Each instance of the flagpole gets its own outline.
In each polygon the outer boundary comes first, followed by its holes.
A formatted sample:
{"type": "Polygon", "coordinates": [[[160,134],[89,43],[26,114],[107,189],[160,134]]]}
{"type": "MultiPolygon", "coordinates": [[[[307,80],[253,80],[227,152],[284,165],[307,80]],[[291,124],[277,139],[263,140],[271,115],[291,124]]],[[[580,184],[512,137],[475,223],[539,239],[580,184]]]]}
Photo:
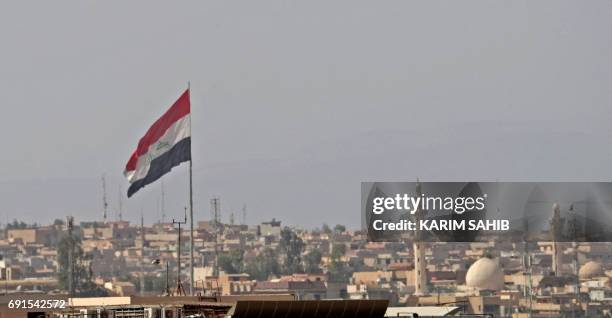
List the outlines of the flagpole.
{"type": "MultiPolygon", "coordinates": [[[[190,152],[189,169],[189,190],[190,212],[190,255],[189,253],[190,264],[189,268],[190,272],[190,295],[194,296],[194,237],[193,233],[194,229],[193,206],[193,185],[192,162],[191,154],[190,152]]],[[[190,83],[188,80],[188,85],[190,108],[191,106],[191,98],[190,83]]],[[[190,137],[191,135],[191,113],[189,118],[190,124],[190,137]]],[[[191,153],[191,146],[190,151],[191,153]]]]}

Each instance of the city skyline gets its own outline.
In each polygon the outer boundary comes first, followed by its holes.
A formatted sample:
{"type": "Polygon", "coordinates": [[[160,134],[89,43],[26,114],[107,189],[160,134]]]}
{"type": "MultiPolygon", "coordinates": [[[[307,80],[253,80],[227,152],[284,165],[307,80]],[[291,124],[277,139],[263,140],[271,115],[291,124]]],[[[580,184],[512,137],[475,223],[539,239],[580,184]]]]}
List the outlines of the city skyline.
{"type": "MultiPolygon", "coordinates": [[[[0,65],[0,100],[5,114],[0,121],[0,134],[6,137],[0,167],[0,218],[51,221],[69,214],[96,220],[102,213],[100,177],[106,173],[111,211],[117,208],[118,187],[128,188],[121,174],[131,150],[151,122],[191,83],[193,98],[194,201],[197,219],[209,217],[208,199],[219,195],[226,209],[239,211],[245,203],[252,223],[280,217],[290,224],[318,226],[322,219],[331,224],[342,223],[354,228],[359,226],[359,183],[367,181],[489,181],[609,181],[612,177],[612,148],[606,146],[612,136],[609,126],[612,96],[605,83],[612,81],[612,46],[608,40],[610,2],[596,0],[587,6],[571,1],[494,3],[474,1],[442,5],[428,2],[346,5],[317,2],[297,4],[217,4],[193,2],[188,4],[132,3],[118,7],[98,2],[79,3],[59,1],[34,10],[24,3],[4,4],[0,13],[0,31],[4,49],[0,65]]],[[[165,177],[167,210],[179,216],[187,202],[187,173],[184,165],[165,177]]],[[[124,203],[124,217],[136,223],[142,212],[156,211],[160,188],[154,184],[124,203]]]]}

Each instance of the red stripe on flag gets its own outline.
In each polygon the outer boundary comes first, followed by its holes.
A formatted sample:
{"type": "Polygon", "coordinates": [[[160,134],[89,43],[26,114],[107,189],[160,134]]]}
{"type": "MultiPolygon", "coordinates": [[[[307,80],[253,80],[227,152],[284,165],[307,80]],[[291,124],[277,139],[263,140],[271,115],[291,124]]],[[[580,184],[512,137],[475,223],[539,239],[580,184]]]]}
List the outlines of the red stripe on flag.
{"type": "Polygon", "coordinates": [[[130,171],[135,170],[137,162],[139,157],[147,152],[150,145],[154,143],[177,121],[190,113],[190,106],[189,89],[187,89],[171,107],[152,125],[144,136],[140,140],[137,148],[131,156],[126,166],[126,171],[130,171]]]}

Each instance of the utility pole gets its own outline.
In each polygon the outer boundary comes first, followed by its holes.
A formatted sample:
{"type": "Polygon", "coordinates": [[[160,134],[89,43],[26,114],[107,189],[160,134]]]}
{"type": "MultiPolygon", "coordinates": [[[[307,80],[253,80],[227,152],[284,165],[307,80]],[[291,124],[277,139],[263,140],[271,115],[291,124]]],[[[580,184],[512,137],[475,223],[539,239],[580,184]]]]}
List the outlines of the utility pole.
{"type": "Polygon", "coordinates": [[[218,268],[218,240],[220,224],[220,198],[214,197],[216,198],[211,199],[211,212],[213,219],[213,226],[215,237],[215,242],[214,247],[215,257],[213,271],[213,275],[218,277],[219,273],[218,268]]]}
{"type": "MultiPolygon", "coordinates": [[[[3,265],[3,268],[1,268],[0,267],[0,271],[3,269],[4,269],[4,296],[7,296],[8,294],[8,278],[6,268],[6,261],[3,265]]],[[[4,257],[1,253],[0,256],[0,261],[4,260],[4,257]]]]}
{"type": "Polygon", "coordinates": [[[553,213],[552,217],[550,221],[550,233],[552,240],[552,247],[553,251],[552,260],[552,268],[555,277],[559,277],[560,275],[562,256],[562,249],[558,241],[559,241],[561,234],[561,230],[562,226],[561,222],[560,209],[559,205],[556,203],[552,207],[553,213]]]}
{"type": "MultiPolygon", "coordinates": [[[[190,213],[189,222],[190,222],[189,226],[190,230],[189,233],[190,241],[189,250],[190,248],[189,255],[189,260],[190,282],[189,288],[190,294],[192,297],[194,294],[194,283],[195,285],[194,278],[194,224],[193,201],[193,188],[192,186],[193,182],[192,163],[192,159],[189,162],[189,182],[190,190],[189,201],[190,213]]],[[[185,213],[187,212],[187,208],[185,206],[185,213]]]]}
{"type": "Polygon", "coordinates": [[[574,289],[575,287],[574,294],[575,299],[574,302],[574,307],[572,311],[572,317],[576,317],[576,313],[577,309],[581,309],[580,294],[579,268],[578,252],[579,248],[578,243],[578,239],[577,224],[576,213],[574,210],[574,204],[571,204],[569,208],[570,215],[572,220],[570,224],[571,228],[570,230],[570,234],[573,240],[572,247],[574,251],[573,264],[574,276],[575,274],[574,289]]]}
{"type": "Polygon", "coordinates": [[[165,223],[165,216],[166,218],[165,211],[165,198],[164,183],[162,179],[161,184],[161,223],[165,223]]]}
{"type": "Polygon", "coordinates": [[[169,261],[166,260],[166,282],[165,291],[164,295],[169,297],[171,294],[170,288],[169,285],[169,261]]]}
{"type": "Polygon", "coordinates": [[[74,277],[74,257],[73,253],[74,253],[73,230],[73,217],[68,215],[67,220],[68,242],[69,243],[68,256],[68,264],[69,268],[68,283],[69,295],[72,299],[74,297],[75,293],[74,294],[75,288],[73,279],[74,277]]]}
{"type": "Polygon", "coordinates": [[[182,232],[181,225],[183,224],[187,224],[187,208],[185,207],[184,221],[177,221],[173,219],[172,223],[178,225],[178,229],[177,250],[177,283],[175,295],[180,296],[185,295],[185,291],[182,284],[181,279],[181,236],[182,232]]]}
{"type": "MultiPolygon", "coordinates": [[[[413,240],[414,263],[415,295],[422,296],[429,294],[427,286],[427,278],[425,252],[425,245],[422,231],[416,229],[413,240]]],[[[419,223],[424,217],[426,211],[422,211],[419,207],[415,214],[416,222],[419,223]]],[[[422,188],[419,180],[417,179],[415,190],[417,197],[421,197],[422,193],[422,188]]]]}
{"type": "Polygon", "coordinates": [[[122,201],[122,191],[121,186],[119,186],[118,199],[118,215],[119,221],[122,221],[122,208],[123,210],[122,201]]]}
{"type": "Polygon", "coordinates": [[[530,253],[529,242],[529,224],[527,218],[523,218],[523,227],[524,231],[523,240],[523,246],[524,250],[523,257],[523,269],[524,267],[523,277],[527,276],[527,287],[525,292],[525,296],[528,297],[528,317],[531,318],[533,310],[532,309],[532,290],[533,286],[532,281],[532,261],[530,253]]]}
{"type": "Polygon", "coordinates": [[[246,225],[246,214],[247,208],[245,203],[242,208],[242,225],[246,225]]]}
{"type": "MultiPolygon", "coordinates": [[[[166,258],[165,263],[165,287],[163,292],[162,295],[167,297],[171,296],[171,293],[169,285],[169,262],[166,258]]],[[[151,264],[159,265],[163,261],[160,259],[154,259],[151,264]]]]}
{"type": "Polygon", "coordinates": [[[106,187],[105,174],[103,174],[102,177],[102,182],[103,200],[103,220],[105,224],[107,221],[107,217],[108,203],[107,198],[106,187]]]}
{"type": "Polygon", "coordinates": [[[141,245],[140,266],[140,292],[141,296],[144,296],[145,288],[145,282],[144,261],[144,253],[145,239],[144,220],[144,216],[142,212],[141,213],[141,245]]]}

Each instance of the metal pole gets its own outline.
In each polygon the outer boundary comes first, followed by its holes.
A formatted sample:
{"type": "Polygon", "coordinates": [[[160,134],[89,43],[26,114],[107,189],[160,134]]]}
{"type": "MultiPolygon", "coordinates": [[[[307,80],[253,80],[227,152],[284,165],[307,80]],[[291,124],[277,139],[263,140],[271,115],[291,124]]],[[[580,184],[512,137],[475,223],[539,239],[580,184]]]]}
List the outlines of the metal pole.
{"type": "Polygon", "coordinates": [[[165,223],[166,222],[165,217],[165,199],[164,184],[162,179],[161,184],[161,223],[165,223]]]}
{"type": "Polygon", "coordinates": [[[170,296],[169,278],[169,261],[166,261],[166,281],[165,296],[170,296]]]}
{"type": "Polygon", "coordinates": [[[218,238],[219,234],[220,216],[220,198],[212,198],[210,202],[211,202],[211,208],[213,223],[215,238],[214,251],[215,255],[213,269],[213,276],[218,277],[219,273],[218,266],[218,238]]]}
{"type": "Polygon", "coordinates": [[[181,236],[182,232],[181,227],[181,223],[178,223],[178,235],[177,256],[177,294],[181,295],[180,294],[181,278],[181,236]]]}
{"type": "Polygon", "coordinates": [[[194,229],[193,202],[192,178],[192,162],[190,159],[189,164],[189,172],[190,194],[190,252],[189,256],[190,264],[189,268],[190,272],[190,295],[194,295],[194,233],[193,235],[194,229]]]}
{"type": "MultiPolygon", "coordinates": [[[[194,229],[193,203],[193,184],[192,161],[191,154],[190,152],[189,169],[189,190],[190,212],[190,258],[189,256],[190,264],[189,268],[190,272],[190,295],[194,295],[194,237],[193,233],[194,229]]],[[[188,86],[189,94],[191,94],[190,89],[190,82],[188,82],[188,86]]],[[[191,115],[190,117],[190,131],[191,129],[191,115]]]]}
{"type": "Polygon", "coordinates": [[[68,239],[69,250],[68,248],[68,265],[69,269],[68,278],[68,283],[69,295],[71,298],[74,297],[74,283],[73,279],[74,275],[74,258],[73,260],[74,245],[72,232],[73,228],[73,219],[70,215],[67,219],[68,239]]]}
{"type": "Polygon", "coordinates": [[[140,285],[141,293],[140,291],[141,296],[144,296],[145,290],[145,280],[144,263],[143,258],[144,260],[144,247],[145,243],[144,222],[144,216],[142,212],[141,213],[141,248],[140,253],[141,251],[140,262],[140,285]]]}
{"type": "Polygon", "coordinates": [[[4,269],[5,270],[4,272],[5,292],[5,296],[9,295],[8,294],[8,279],[6,265],[4,269]]]}
{"type": "Polygon", "coordinates": [[[529,292],[529,306],[528,317],[531,318],[533,314],[533,292],[532,271],[532,265],[531,256],[529,252],[529,248],[528,246],[527,256],[528,264],[529,268],[528,266],[529,292]]]}
{"type": "Polygon", "coordinates": [[[177,242],[178,240],[177,251],[177,282],[176,295],[181,296],[179,295],[184,295],[185,293],[181,280],[181,236],[182,232],[181,228],[181,224],[186,224],[187,222],[187,207],[185,207],[184,221],[175,221],[173,218],[173,224],[178,224],[178,237],[177,242]]]}

